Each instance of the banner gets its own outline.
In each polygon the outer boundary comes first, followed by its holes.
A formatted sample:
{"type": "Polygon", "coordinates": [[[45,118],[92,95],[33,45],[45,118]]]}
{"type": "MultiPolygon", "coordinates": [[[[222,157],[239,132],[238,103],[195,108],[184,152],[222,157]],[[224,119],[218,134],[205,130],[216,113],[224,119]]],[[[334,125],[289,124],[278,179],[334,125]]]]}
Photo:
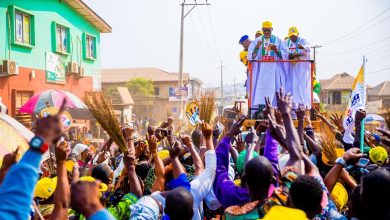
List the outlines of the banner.
{"type": "Polygon", "coordinates": [[[50,52],[46,52],[46,81],[50,83],[56,83],[65,84],[65,66],[60,56],[56,54],[50,52]]]}
{"type": "Polygon", "coordinates": [[[352,87],[352,91],[348,104],[345,114],[343,125],[345,129],[343,140],[347,143],[353,144],[354,138],[351,133],[352,133],[355,123],[354,121],[356,110],[361,109],[365,109],[366,99],[366,87],[364,84],[365,80],[364,77],[364,64],[363,64],[354,82],[352,87]]]}
{"type": "Polygon", "coordinates": [[[169,101],[187,101],[188,97],[188,87],[169,87],[169,101]]]}

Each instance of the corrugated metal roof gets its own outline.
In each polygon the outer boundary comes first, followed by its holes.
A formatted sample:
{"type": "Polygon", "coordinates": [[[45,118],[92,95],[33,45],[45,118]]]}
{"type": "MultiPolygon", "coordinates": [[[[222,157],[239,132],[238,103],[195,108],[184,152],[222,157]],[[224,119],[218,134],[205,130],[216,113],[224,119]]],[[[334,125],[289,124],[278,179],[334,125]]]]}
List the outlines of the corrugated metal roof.
{"type": "Polygon", "coordinates": [[[355,79],[354,77],[346,73],[340,73],[342,74],[337,74],[332,77],[329,79],[324,80],[320,80],[321,85],[321,89],[326,90],[351,90],[352,88],[353,83],[355,79]]]}
{"type": "Polygon", "coordinates": [[[65,2],[76,11],[81,15],[89,22],[95,26],[101,33],[110,33],[112,32],[112,28],[95,12],[82,1],[80,0],[62,0],[65,2]]]}
{"type": "Polygon", "coordinates": [[[368,95],[375,96],[390,96],[390,81],[385,81],[380,84],[376,86],[369,90],[368,91],[368,95]]]}
{"type": "Polygon", "coordinates": [[[121,98],[123,104],[126,105],[134,105],[134,102],[130,93],[128,89],[129,88],[123,87],[117,87],[117,89],[121,98]]]}
{"type": "MultiPolygon", "coordinates": [[[[132,79],[141,77],[142,78],[149,79],[155,82],[173,82],[179,80],[179,73],[172,73],[156,68],[145,67],[147,68],[119,68],[103,69],[101,70],[102,76],[102,83],[122,83],[132,79]]],[[[189,74],[184,72],[183,76],[183,80],[188,82],[189,78],[189,74]]]]}

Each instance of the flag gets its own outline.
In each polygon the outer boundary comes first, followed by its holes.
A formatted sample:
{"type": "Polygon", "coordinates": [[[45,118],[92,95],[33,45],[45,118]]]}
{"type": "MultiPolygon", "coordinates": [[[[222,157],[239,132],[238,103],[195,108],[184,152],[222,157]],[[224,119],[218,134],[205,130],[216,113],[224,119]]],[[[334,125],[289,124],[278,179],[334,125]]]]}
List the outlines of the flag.
{"type": "Polygon", "coordinates": [[[360,69],[359,73],[354,81],[352,88],[352,91],[345,114],[343,125],[345,129],[343,140],[347,143],[353,144],[354,138],[351,133],[352,133],[355,123],[354,121],[356,110],[361,109],[365,109],[366,99],[366,87],[364,83],[365,82],[364,75],[364,64],[363,64],[360,69]]]}

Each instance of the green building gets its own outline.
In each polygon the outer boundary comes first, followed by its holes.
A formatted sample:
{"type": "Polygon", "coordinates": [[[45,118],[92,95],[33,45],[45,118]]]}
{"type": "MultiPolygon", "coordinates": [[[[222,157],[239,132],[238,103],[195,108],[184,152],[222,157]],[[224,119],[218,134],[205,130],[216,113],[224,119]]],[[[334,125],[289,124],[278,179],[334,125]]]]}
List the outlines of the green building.
{"type": "Polygon", "coordinates": [[[14,115],[18,113],[18,109],[34,94],[47,89],[61,89],[70,91],[80,97],[84,95],[84,91],[100,90],[100,33],[111,33],[111,27],[98,15],[81,0],[0,0],[0,93],[1,101],[9,108],[9,114],[14,115]]]}

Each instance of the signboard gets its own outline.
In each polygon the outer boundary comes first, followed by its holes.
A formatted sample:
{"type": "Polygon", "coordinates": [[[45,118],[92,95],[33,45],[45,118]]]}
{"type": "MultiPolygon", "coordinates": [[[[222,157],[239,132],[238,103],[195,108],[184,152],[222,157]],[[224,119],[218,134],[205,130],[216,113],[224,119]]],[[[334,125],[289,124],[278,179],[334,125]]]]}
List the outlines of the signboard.
{"type": "Polygon", "coordinates": [[[186,101],[188,98],[188,87],[169,87],[169,101],[186,101]]]}
{"type": "MultiPolygon", "coordinates": [[[[66,131],[70,127],[72,123],[72,118],[68,111],[64,111],[61,115],[60,119],[66,131]]],[[[59,109],[55,107],[49,107],[44,109],[40,112],[40,116],[43,117],[47,117],[49,115],[54,115],[58,113],[59,109]]]]}
{"type": "Polygon", "coordinates": [[[60,56],[56,54],[50,52],[46,52],[46,81],[50,83],[54,83],[65,84],[65,75],[66,69],[65,71],[65,66],[60,56]]]}
{"type": "Polygon", "coordinates": [[[194,127],[198,124],[200,120],[199,115],[199,108],[198,103],[193,101],[193,102],[188,103],[186,107],[186,113],[185,113],[188,120],[190,124],[194,127]]]}

